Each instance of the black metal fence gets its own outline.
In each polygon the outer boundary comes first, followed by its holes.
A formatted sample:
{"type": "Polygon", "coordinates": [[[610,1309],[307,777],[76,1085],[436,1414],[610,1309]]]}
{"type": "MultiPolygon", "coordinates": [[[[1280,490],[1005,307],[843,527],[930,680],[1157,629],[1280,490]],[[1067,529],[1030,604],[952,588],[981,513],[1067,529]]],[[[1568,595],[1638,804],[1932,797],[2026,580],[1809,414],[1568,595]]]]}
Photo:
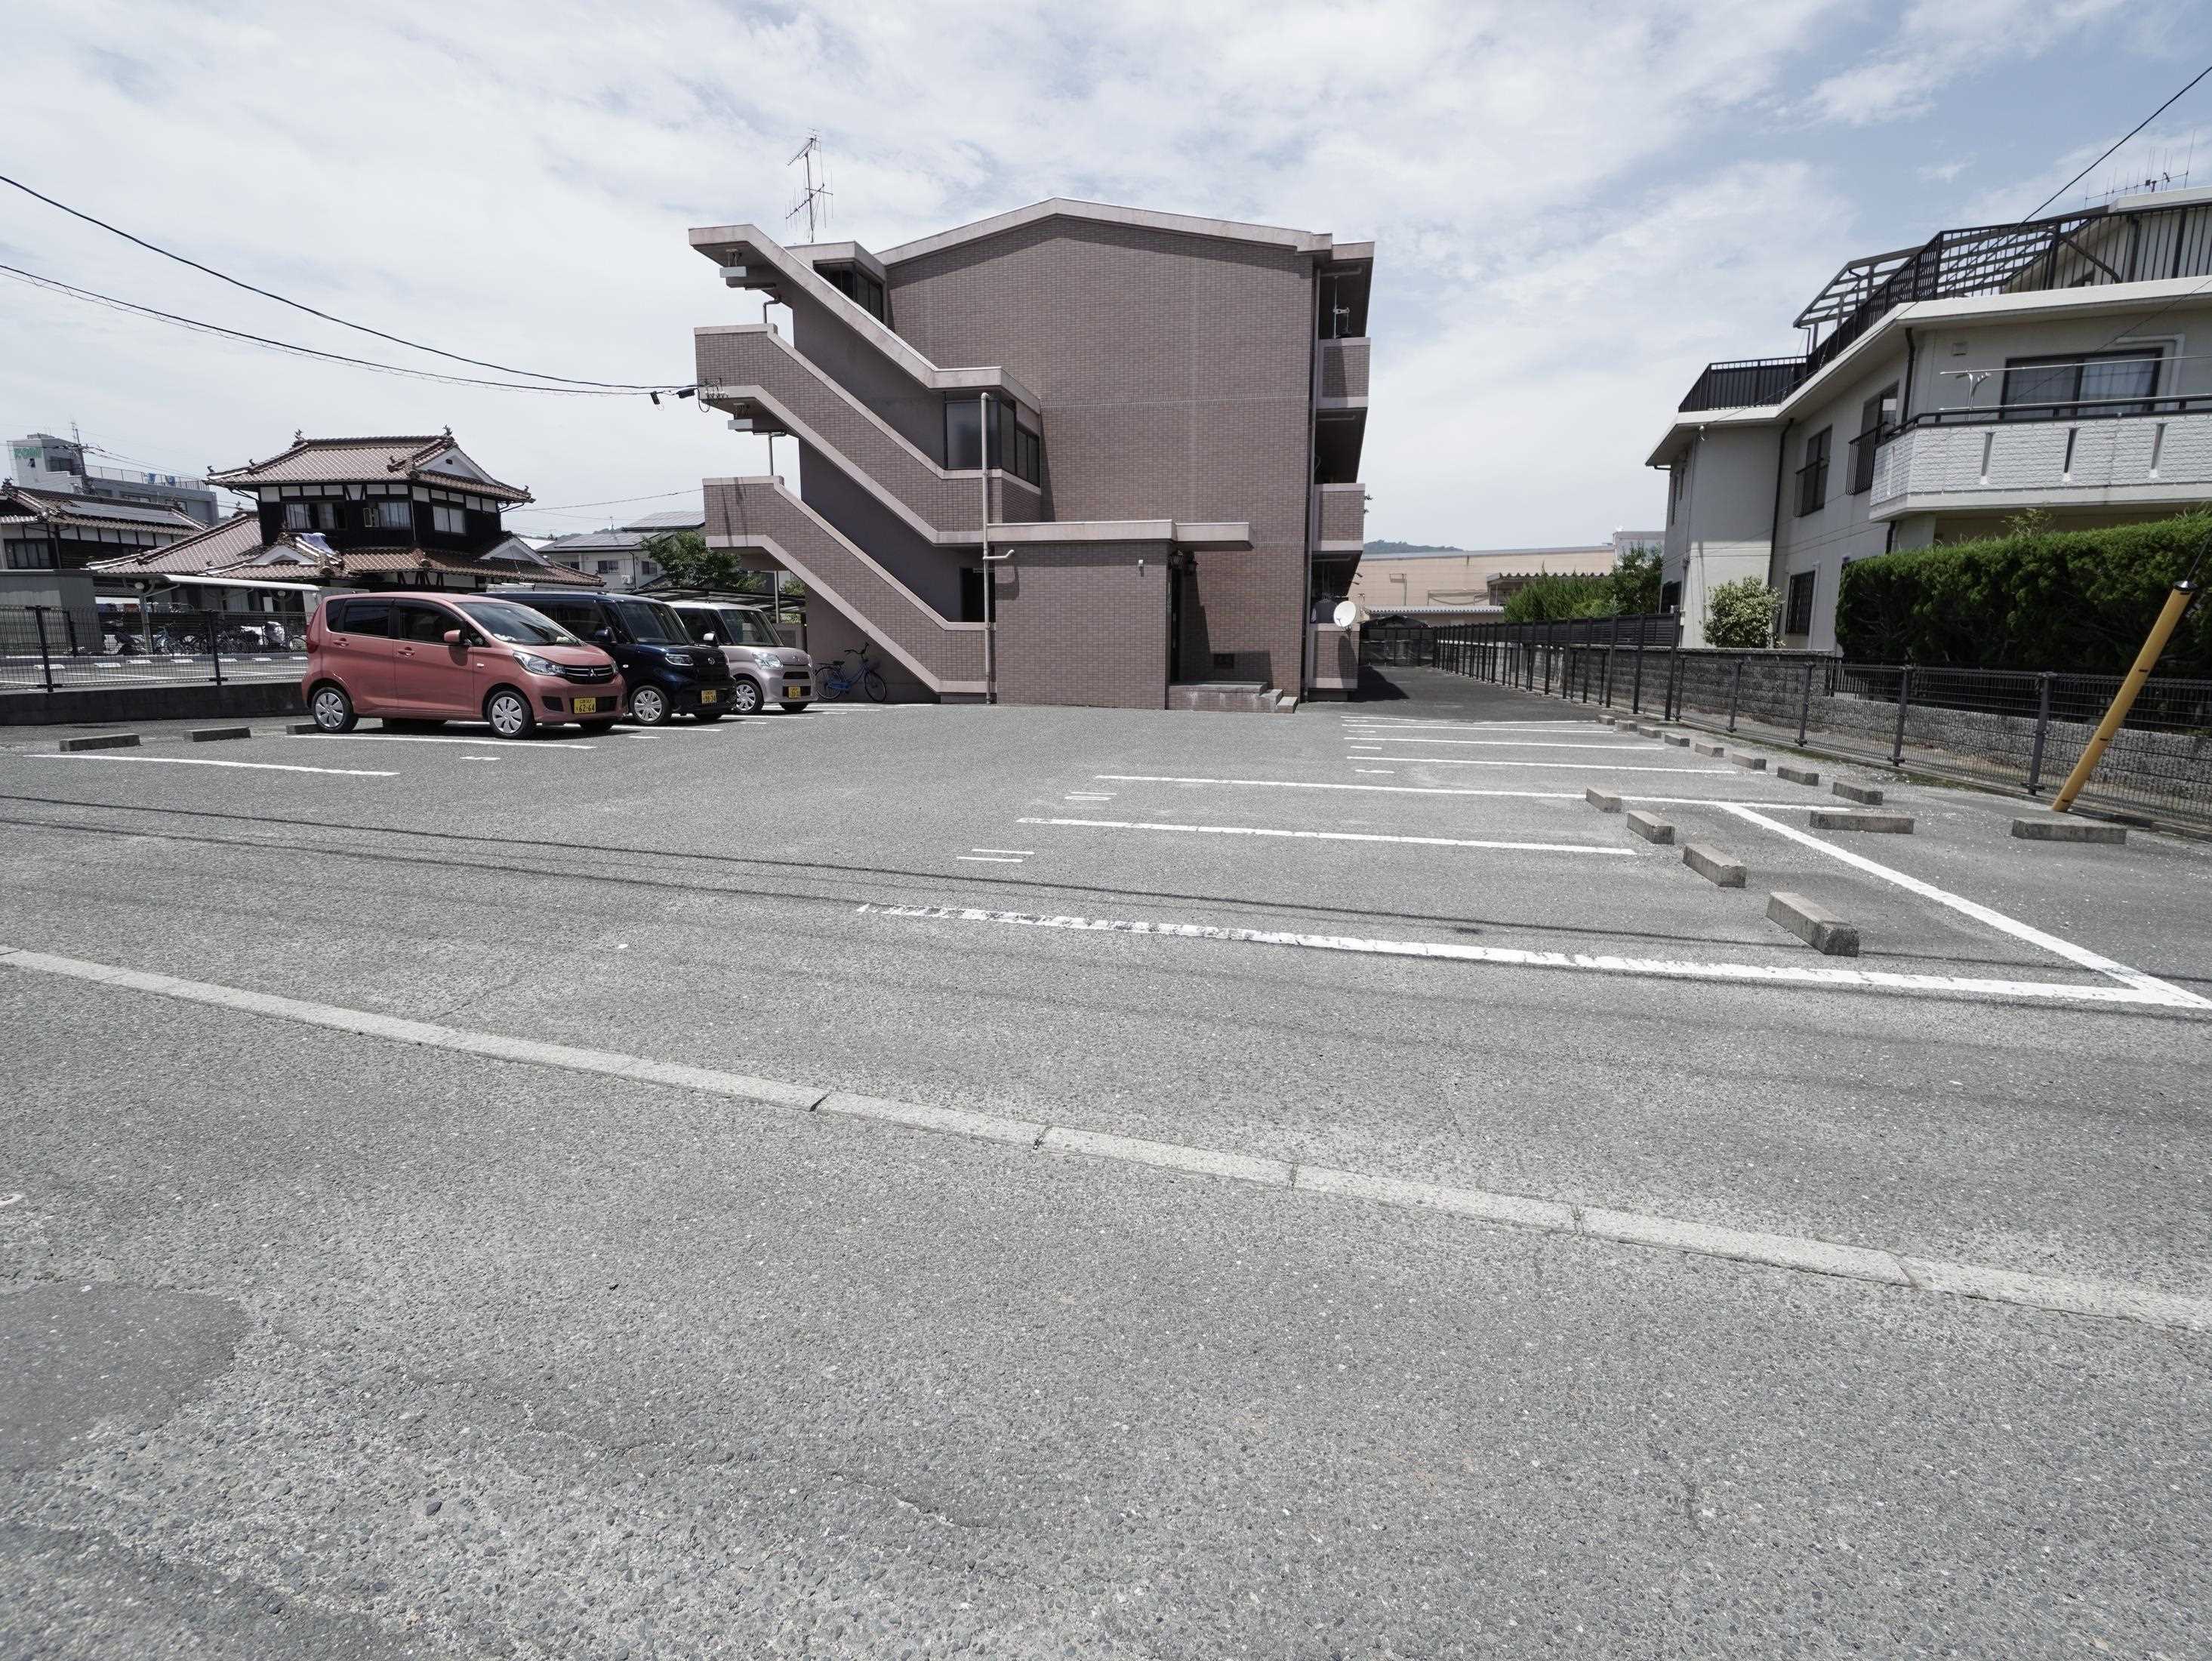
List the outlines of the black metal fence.
{"type": "MultiPolygon", "coordinates": [[[[2053,793],[2075,764],[2121,682],[2121,676],[1851,664],[1830,655],[1774,650],[1735,652],[1681,646],[1676,617],[1578,620],[1565,624],[1467,624],[1436,630],[1431,666],[1545,696],[1716,727],[1843,757],[2041,795],[2053,793]]],[[[2154,677],[2103,756],[2083,802],[2196,829],[2212,829],[2212,680],[2154,677]]]]}
{"type": "Polygon", "coordinates": [[[301,613],[142,609],[134,605],[122,609],[49,606],[0,608],[0,692],[45,692],[98,686],[177,684],[296,678],[305,666],[305,619],[301,613]]]}

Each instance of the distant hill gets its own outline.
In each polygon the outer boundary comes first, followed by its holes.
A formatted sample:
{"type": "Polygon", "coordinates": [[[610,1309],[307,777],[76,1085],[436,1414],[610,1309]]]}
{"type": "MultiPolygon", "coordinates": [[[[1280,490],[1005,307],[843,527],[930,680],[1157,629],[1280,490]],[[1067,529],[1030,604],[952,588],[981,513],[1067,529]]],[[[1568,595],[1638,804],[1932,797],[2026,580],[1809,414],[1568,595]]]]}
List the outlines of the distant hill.
{"type": "Polygon", "coordinates": [[[1365,542],[1365,552],[1383,555],[1436,552],[1466,552],[1464,549],[1450,545],[1427,545],[1386,539],[1377,539],[1365,542]]]}

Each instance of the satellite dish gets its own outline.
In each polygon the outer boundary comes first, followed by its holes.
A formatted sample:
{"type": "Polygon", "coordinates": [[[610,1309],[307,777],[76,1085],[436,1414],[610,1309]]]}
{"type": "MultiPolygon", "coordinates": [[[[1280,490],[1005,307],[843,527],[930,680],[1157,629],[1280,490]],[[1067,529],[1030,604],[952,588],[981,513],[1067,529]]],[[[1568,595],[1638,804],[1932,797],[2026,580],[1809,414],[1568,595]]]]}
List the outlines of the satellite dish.
{"type": "Polygon", "coordinates": [[[1351,627],[1365,620],[1368,613],[1358,603],[1347,599],[1339,603],[1334,611],[1332,619],[1337,627],[1351,627]]]}

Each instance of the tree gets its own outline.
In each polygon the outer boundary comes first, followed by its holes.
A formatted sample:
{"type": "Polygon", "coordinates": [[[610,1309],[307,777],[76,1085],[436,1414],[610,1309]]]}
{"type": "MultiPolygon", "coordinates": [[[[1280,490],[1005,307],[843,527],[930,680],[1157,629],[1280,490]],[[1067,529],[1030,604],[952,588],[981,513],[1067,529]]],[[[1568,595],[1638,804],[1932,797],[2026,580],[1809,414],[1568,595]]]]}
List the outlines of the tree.
{"type": "Polygon", "coordinates": [[[734,551],[709,549],[701,531],[686,529],[653,533],[640,544],[640,554],[657,564],[667,586],[721,593],[769,593],[768,573],[745,569],[734,551]]]}
{"type": "Polygon", "coordinates": [[[1661,601],[1662,553],[1658,545],[1636,543],[1623,551],[1608,578],[1613,611],[1625,615],[1649,615],[1659,612],[1661,601]]]}
{"type": "Polygon", "coordinates": [[[1507,622],[1535,622],[1610,615],[1613,609],[1610,576],[1591,574],[1544,574],[1533,577],[1507,599],[1502,615],[1507,622]]]}
{"type": "Polygon", "coordinates": [[[1711,647],[1734,648],[1766,648],[1771,642],[1778,596],[1757,577],[1748,576],[1717,586],[1709,594],[1705,623],[1705,642],[1711,647]]]}

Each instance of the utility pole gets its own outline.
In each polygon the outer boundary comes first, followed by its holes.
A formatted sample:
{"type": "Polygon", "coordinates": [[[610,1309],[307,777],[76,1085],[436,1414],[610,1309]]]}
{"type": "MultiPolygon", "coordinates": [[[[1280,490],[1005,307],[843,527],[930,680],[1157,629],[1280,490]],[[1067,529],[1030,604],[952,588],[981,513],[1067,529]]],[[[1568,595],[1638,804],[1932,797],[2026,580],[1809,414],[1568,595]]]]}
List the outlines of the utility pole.
{"type": "Polygon", "coordinates": [[[807,242],[817,240],[817,204],[821,228],[828,227],[832,194],[826,184],[826,166],[821,163],[821,144],[818,133],[811,132],[787,164],[802,167],[803,188],[799,201],[787,216],[787,223],[805,213],[807,242]]]}

